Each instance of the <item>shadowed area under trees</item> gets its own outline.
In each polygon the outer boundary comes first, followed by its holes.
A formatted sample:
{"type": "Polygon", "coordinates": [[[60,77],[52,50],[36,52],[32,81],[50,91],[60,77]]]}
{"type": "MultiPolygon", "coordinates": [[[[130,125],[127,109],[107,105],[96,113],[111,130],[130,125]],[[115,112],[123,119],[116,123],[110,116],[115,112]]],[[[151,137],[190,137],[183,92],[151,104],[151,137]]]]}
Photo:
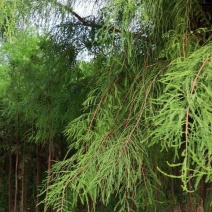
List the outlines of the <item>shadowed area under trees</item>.
{"type": "Polygon", "coordinates": [[[37,1],[29,0],[25,1],[14,0],[0,2],[0,24],[1,28],[0,65],[0,211],[73,212],[102,211],[100,212],[123,211],[151,212],[155,211],[212,212],[212,111],[211,107],[212,97],[212,4],[208,1],[197,0],[177,1],[155,0],[143,0],[59,1],[53,0],[37,1]],[[92,2],[94,6],[93,14],[86,17],[81,15],[73,8],[88,7],[92,2]],[[91,58],[86,62],[79,56],[86,51],[91,58]]]}

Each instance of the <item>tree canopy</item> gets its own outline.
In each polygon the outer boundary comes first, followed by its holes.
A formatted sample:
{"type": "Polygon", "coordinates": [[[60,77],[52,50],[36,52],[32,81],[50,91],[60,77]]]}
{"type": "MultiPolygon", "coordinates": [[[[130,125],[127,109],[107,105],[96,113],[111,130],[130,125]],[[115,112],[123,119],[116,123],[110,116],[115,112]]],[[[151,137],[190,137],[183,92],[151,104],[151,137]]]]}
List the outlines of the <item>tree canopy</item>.
{"type": "Polygon", "coordinates": [[[182,211],[211,210],[212,154],[212,111],[211,107],[212,97],[211,76],[212,60],[212,5],[210,1],[192,0],[183,1],[143,0],[62,1],[53,0],[37,1],[5,0],[0,3],[1,12],[0,21],[2,35],[0,75],[1,131],[0,137],[1,169],[0,205],[4,205],[5,210],[23,211],[28,207],[37,211],[175,211],[177,207],[182,211]],[[90,16],[81,16],[76,8],[94,5],[90,16]],[[84,61],[81,55],[86,52],[90,56],[88,61],[84,61]],[[37,193],[27,199],[27,193],[37,193]],[[36,206],[32,204],[36,197],[36,206]]]}

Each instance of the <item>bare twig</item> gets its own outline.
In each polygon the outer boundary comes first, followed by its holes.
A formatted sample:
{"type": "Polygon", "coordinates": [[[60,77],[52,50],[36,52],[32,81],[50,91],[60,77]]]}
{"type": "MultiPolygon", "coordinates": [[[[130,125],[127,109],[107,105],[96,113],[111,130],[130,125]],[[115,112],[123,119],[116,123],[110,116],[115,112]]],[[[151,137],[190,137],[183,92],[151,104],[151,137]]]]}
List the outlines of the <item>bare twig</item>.
{"type": "MultiPolygon", "coordinates": [[[[67,5],[63,5],[63,4],[56,1],[55,4],[59,7],[64,9],[68,12],[70,13],[81,22],[83,26],[92,27],[99,29],[104,28],[104,25],[95,23],[95,21],[87,21],[86,18],[81,17],[81,16],[74,11],[68,6],[67,5]]],[[[110,29],[109,27],[109,31],[119,33],[122,31],[118,29],[113,26],[112,25],[110,29]]]]}

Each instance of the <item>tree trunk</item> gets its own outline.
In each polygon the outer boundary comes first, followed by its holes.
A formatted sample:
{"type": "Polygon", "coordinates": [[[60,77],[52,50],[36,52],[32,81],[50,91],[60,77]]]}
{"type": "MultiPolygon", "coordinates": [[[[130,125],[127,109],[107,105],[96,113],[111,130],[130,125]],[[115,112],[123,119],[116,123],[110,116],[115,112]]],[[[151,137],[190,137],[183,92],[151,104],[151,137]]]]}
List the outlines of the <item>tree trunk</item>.
{"type": "Polygon", "coordinates": [[[9,154],[9,172],[8,187],[8,204],[9,204],[8,206],[9,212],[13,211],[12,210],[12,155],[10,151],[9,154]]]}
{"type": "Polygon", "coordinates": [[[19,211],[17,209],[17,201],[18,187],[18,172],[19,158],[18,153],[19,155],[18,146],[18,141],[17,139],[16,150],[16,159],[15,174],[15,190],[14,205],[14,212],[15,212],[19,211]]]}
{"type": "Polygon", "coordinates": [[[18,175],[19,159],[19,143],[18,128],[19,128],[18,123],[19,120],[17,116],[15,131],[17,133],[16,138],[16,158],[15,173],[15,189],[14,204],[14,212],[15,212],[19,211],[17,209],[17,204],[18,188],[18,175]]]}
{"type": "Polygon", "coordinates": [[[21,212],[24,212],[25,204],[25,156],[26,140],[26,126],[25,128],[25,134],[24,139],[23,154],[23,159],[21,160],[23,160],[22,164],[23,162],[22,173],[22,189],[21,204],[21,212]]]}
{"type": "MultiPolygon", "coordinates": [[[[50,185],[50,179],[51,175],[50,174],[50,170],[52,166],[52,153],[53,143],[53,139],[50,139],[49,144],[49,148],[48,163],[48,170],[47,183],[47,187],[46,196],[48,194],[48,190],[50,185]]],[[[50,212],[53,210],[50,208],[47,210],[50,212]]]]}
{"type": "Polygon", "coordinates": [[[104,212],[104,205],[102,201],[101,202],[101,212],[104,212]]]}
{"type": "Polygon", "coordinates": [[[39,144],[37,144],[36,153],[37,151],[37,163],[36,161],[37,165],[36,163],[37,168],[36,179],[36,191],[37,195],[36,200],[36,212],[40,212],[40,206],[38,204],[40,201],[40,196],[39,198],[40,190],[39,192],[40,178],[40,151],[39,144]]]}

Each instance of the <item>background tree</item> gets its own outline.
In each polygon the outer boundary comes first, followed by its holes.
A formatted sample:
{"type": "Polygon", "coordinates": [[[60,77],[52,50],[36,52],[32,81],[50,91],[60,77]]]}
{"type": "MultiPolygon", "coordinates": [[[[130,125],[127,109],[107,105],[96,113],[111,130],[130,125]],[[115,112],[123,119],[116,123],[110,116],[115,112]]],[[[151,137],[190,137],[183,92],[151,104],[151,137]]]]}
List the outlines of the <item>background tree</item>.
{"type": "MultiPolygon", "coordinates": [[[[59,48],[60,44],[50,38],[38,37],[32,32],[21,32],[8,44],[4,44],[1,50],[4,55],[2,59],[1,74],[2,74],[1,87],[2,122],[5,123],[1,126],[2,136],[2,145],[1,150],[3,155],[2,160],[2,176],[9,172],[9,185],[1,190],[8,189],[9,195],[9,203],[8,210],[11,211],[13,207],[15,211],[19,210],[23,211],[28,207],[34,207],[33,200],[40,193],[41,181],[46,176],[45,171],[51,168],[52,160],[61,160],[66,154],[67,144],[63,135],[63,131],[70,120],[78,116],[81,112],[79,108],[83,100],[88,77],[82,68],[86,68],[86,64],[83,65],[74,63],[75,54],[72,47],[65,49],[59,48]],[[28,193],[34,194],[29,198],[25,198],[28,193]],[[7,166],[7,163],[12,165],[7,166]],[[16,189],[12,190],[13,186],[16,189]]],[[[2,201],[7,199],[7,192],[2,192],[2,201]]],[[[40,201],[38,196],[37,203],[40,201]]],[[[3,176],[2,180],[6,179],[3,176]]]]}

